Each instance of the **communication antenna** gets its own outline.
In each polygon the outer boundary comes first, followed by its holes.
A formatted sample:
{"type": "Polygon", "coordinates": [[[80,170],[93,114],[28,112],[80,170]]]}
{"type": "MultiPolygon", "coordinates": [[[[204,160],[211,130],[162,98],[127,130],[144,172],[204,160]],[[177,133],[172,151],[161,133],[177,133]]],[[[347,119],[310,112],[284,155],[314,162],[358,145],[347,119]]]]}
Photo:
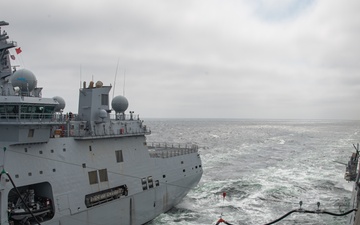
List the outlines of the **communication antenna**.
{"type": "Polygon", "coordinates": [[[114,97],[114,95],[116,83],[116,79],[118,70],[119,62],[119,58],[118,58],[116,70],[114,80],[113,97],[112,95],[113,99],[114,97]]]}
{"type": "Polygon", "coordinates": [[[125,85],[126,71],[126,67],[124,70],[124,76],[123,89],[123,96],[125,96],[125,85]]]}
{"type": "Polygon", "coordinates": [[[82,81],[82,66],[80,63],[80,87],[81,89],[82,81]]]}

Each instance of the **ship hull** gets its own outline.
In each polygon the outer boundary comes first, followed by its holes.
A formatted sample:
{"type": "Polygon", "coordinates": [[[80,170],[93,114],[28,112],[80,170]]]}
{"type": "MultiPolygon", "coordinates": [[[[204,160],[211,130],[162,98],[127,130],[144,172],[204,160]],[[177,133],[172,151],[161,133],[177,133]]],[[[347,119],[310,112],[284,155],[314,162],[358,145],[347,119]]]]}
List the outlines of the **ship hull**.
{"type": "Polygon", "coordinates": [[[65,216],[59,216],[59,220],[46,222],[41,224],[48,225],[84,225],[95,224],[118,225],[140,225],[152,220],[157,216],[167,211],[180,202],[183,197],[188,193],[189,189],[185,190],[177,185],[188,185],[193,187],[200,181],[198,176],[193,177],[188,177],[185,179],[178,182],[161,187],[121,199],[83,212],[65,216]],[[172,194],[176,192],[176,195],[172,194]]]}
{"type": "MultiPolygon", "coordinates": [[[[143,224],[153,219],[160,214],[167,211],[179,203],[190,190],[197,185],[202,175],[201,160],[197,152],[184,152],[178,151],[174,154],[160,154],[161,157],[152,157],[146,144],[145,136],[106,139],[84,140],[76,140],[72,138],[51,138],[48,143],[27,145],[9,145],[6,152],[0,153],[5,159],[4,168],[13,179],[17,187],[21,190],[34,189],[36,194],[51,200],[53,211],[51,218],[46,219],[42,224],[55,225],[75,225],[96,224],[111,225],[115,224],[130,225],[138,225],[143,224]],[[123,157],[123,162],[116,162],[115,151],[119,151],[121,149],[123,157]],[[91,183],[90,173],[94,173],[98,175],[96,183],[91,183]],[[105,179],[101,177],[100,171],[104,171],[108,172],[105,179]],[[121,188],[126,189],[126,194],[121,188]]],[[[16,198],[16,194],[11,183],[2,176],[1,191],[1,224],[7,224],[7,212],[9,203],[14,204],[16,198]]],[[[13,218],[17,225],[21,223],[13,218]]]]}

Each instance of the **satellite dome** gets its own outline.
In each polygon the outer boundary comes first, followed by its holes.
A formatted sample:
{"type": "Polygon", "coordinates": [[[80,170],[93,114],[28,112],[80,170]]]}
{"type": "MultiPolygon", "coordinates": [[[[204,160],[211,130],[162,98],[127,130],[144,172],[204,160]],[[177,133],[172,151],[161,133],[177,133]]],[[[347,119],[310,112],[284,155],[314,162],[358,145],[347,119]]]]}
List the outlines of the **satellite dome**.
{"type": "Polygon", "coordinates": [[[37,81],[35,75],[30,71],[26,69],[21,69],[16,71],[11,75],[10,80],[14,88],[15,87],[19,87],[22,92],[29,92],[33,91],[36,87],[37,85],[37,81]]]}
{"type": "Polygon", "coordinates": [[[103,86],[103,82],[101,81],[97,81],[95,85],[96,88],[101,88],[103,86]]]}
{"type": "Polygon", "coordinates": [[[113,109],[117,112],[125,112],[127,110],[129,103],[128,105],[128,100],[123,96],[117,96],[112,99],[112,103],[111,104],[113,109]]]}
{"type": "Polygon", "coordinates": [[[53,101],[54,100],[59,103],[59,104],[55,106],[55,111],[58,112],[59,112],[65,108],[66,104],[65,105],[65,101],[62,97],[58,96],[54,96],[56,97],[53,97],[53,101]]]}
{"type": "Polygon", "coordinates": [[[102,120],[103,119],[107,118],[107,114],[108,115],[106,111],[107,110],[101,109],[99,111],[99,116],[102,120]]]}

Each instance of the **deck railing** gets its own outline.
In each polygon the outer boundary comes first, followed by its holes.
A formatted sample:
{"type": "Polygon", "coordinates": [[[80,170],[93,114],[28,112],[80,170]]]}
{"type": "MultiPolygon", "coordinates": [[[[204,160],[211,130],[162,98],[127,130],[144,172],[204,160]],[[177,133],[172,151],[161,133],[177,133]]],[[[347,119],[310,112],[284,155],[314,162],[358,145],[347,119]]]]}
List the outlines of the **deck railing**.
{"type": "Polygon", "coordinates": [[[167,143],[153,142],[154,143],[150,143],[146,144],[148,145],[150,157],[155,158],[166,158],[178,156],[193,153],[197,153],[198,151],[198,146],[194,144],[188,144],[170,143],[172,144],[167,143]]]}

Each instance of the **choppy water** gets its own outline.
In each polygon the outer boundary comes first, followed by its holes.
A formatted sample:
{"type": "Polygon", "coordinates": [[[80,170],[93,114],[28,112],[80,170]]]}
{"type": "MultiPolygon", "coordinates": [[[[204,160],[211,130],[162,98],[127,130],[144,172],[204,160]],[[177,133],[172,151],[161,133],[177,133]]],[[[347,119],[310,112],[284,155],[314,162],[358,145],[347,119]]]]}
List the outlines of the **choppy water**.
{"type": "MultiPolygon", "coordinates": [[[[151,128],[152,134],[148,137],[148,141],[185,143],[183,142],[196,143],[201,147],[200,152],[203,164],[203,176],[198,186],[189,192],[182,202],[173,209],[152,221],[150,225],[167,224],[207,225],[215,224],[221,214],[225,220],[233,224],[251,225],[268,223],[291,210],[299,207],[299,201],[303,201],[303,208],[310,210],[317,209],[316,203],[321,202],[320,209],[338,213],[348,210],[352,186],[343,179],[345,170],[345,166],[333,161],[347,162],[353,150],[352,144],[360,141],[360,121],[306,121],[254,120],[220,120],[190,119],[186,120],[174,119],[172,120],[147,120],[146,124],[151,128]],[[223,192],[228,193],[224,201],[222,197],[223,192]]],[[[293,214],[278,224],[345,224],[347,217],[336,217],[320,214],[293,214]]]]}

